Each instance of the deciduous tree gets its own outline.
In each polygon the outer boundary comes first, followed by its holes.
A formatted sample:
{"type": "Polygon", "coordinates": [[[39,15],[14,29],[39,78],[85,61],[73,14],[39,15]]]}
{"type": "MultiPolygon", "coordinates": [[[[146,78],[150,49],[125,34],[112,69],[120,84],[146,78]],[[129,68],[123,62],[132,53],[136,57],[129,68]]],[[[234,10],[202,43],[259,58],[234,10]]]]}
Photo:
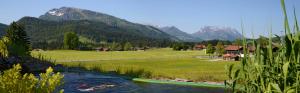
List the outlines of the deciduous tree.
{"type": "Polygon", "coordinates": [[[224,48],[224,44],[223,46],[222,42],[218,42],[216,48],[216,54],[217,52],[218,56],[223,56],[221,55],[225,52],[224,48]]]}
{"type": "Polygon", "coordinates": [[[208,44],[206,51],[206,53],[210,55],[214,53],[214,50],[211,44],[208,44]]]}
{"type": "Polygon", "coordinates": [[[132,50],[132,46],[133,47],[130,42],[126,42],[124,46],[124,51],[128,51],[132,50]]]}
{"type": "Polygon", "coordinates": [[[64,48],[67,49],[74,49],[78,48],[79,43],[79,39],[77,35],[73,32],[66,32],[64,35],[64,48]]]}

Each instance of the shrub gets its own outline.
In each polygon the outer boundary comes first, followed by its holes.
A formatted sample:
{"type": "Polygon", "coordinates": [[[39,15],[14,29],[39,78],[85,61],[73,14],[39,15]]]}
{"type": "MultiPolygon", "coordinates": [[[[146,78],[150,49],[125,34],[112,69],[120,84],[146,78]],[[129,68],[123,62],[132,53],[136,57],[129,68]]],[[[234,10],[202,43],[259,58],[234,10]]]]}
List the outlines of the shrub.
{"type": "Polygon", "coordinates": [[[213,54],[214,52],[214,50],[212,44],[208,44],[206,51],[207,54],[213,54]]]}
{"type": "Polygon", "coordinates": [[[2,37],[4,38],[0,39],[0,56],[1,58],[5,58],[9,56],[8,55],[9,53],[7,47],[8,49],[7,44],[9,43],[9,39],[6,37],[2,37]]]}
{"type": "Polygon", "coordinates": [[[133,47],[131,43],[130,42],[126,42],[123,49],[125,50],[123,51],[128,51],[132,50],[133,47]]]}
{"type": "MultiPolygon", "coordinates": [[[[57,91],[56,88],[60,85],[62,84],[63,74],[62,76],[59,72],[55,74],[54,75],[53,70],[50,66],[47,70],[46,73],[43,73],[39,74],[39,78],[36,77],[32,74],[27,74],[27,73],[23,75],[20,73],[21,67],[18,63],[18,65],[14,65],[12,69],[7,70],[0,74],[0,93],[54,93],[52,92],[57,91]]],[[[59,91],[62,92],[63,92],[63,90],[59,91]]]]}

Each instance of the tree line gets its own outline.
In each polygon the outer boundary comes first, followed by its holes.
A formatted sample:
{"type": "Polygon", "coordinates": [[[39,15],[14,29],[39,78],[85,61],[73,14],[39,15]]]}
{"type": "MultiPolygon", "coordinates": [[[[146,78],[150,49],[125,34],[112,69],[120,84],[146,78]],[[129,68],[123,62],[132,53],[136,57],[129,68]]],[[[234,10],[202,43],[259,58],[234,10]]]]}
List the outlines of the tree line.
{"type": "MultiPolygon", "coordinates": [[[[94,47],[88,47],[86,46],[90,44],[88,44],[84,42],[80,42],[79,39],[78,35],[75,34],[77,33],[71,32],[66,32],[64,35],[64,49],[68,49],[75,50],[75,49],[80,50],[90,50],[94,47]]],[[[107,43],[97,44],[93,45],[96,47],[97,46],[103,48],[109,48],[109,50],[114,51],[127,51],[136,50],[133,48],[135,48],[130,42],[122,43],[113,42],[111,43],[107,43]]]]}

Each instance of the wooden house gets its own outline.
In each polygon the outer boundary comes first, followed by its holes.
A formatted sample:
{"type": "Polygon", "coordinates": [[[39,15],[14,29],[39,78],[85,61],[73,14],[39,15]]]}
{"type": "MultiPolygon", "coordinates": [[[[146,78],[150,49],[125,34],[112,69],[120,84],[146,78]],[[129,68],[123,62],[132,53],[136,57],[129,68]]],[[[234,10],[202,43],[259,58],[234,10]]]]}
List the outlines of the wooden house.
{"type": "MultiPolygon", "coordinates": [[[[229,45],[225,47],[225,54],[223,55],[223,59],[228,60],[238,60],[242,57],[244,57],[243,48],[243,46],[233,45],[229,45]]],[[[255,47],[253,46],[247,46],[247,50],[251,56],[252,55],[253,55],[255,51],[255,47]]]]}
{"type": "Polygon", "coordinates": [[[110,49],[108,48],[103,47],[99,47],[94,49],[97,51],[110,51],[110,49]]]}
{"type": "Polygon", "coordinates": [[[241,55],[243,52],[243,47],[242,46],[234,45],[229,45],[225,47],[225,54],[223,55],[223,59],[226,60],[239,60],[241,56],[241,55]]]}
{"type": "Polygon", "coordinates": [[[194,46],[194,50],[201,50],[206,49],[206,46],[202,44],[198,44],[194,46]]]}

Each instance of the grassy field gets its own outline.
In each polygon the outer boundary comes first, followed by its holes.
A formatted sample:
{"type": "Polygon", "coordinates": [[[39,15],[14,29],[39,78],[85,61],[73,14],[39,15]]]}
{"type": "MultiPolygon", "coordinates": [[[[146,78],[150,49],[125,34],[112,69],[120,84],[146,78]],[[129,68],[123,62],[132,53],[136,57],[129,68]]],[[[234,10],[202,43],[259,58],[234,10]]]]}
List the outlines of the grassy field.
{"type": "Polygon", "coordinates": [[[37,56],[41,54],[47,58],[53,59],[58,63],[63,64],[69,66],[79,66],[84,67],[88,69],[94,69],[102,71],[113,71],[121,74],[140,73],[147,73],[147,75],[144,74],[139,77],[156,78],[167,78],[171,79],[178,78],[182,78],[197,81],[222,81],[226,79],[225,72],[225,65],[230,64],[236,63],[238,62],[222,61],[211,61],[211,59],[203,59],[195,58],[195,56],[204,55],[204,51],[173,51],[167,48],[165,49],[156,49],[145,51],[121,51],[107,52],[85,51],[59,50],[49,51],[33,51],[31,55],[37,56]]]}

